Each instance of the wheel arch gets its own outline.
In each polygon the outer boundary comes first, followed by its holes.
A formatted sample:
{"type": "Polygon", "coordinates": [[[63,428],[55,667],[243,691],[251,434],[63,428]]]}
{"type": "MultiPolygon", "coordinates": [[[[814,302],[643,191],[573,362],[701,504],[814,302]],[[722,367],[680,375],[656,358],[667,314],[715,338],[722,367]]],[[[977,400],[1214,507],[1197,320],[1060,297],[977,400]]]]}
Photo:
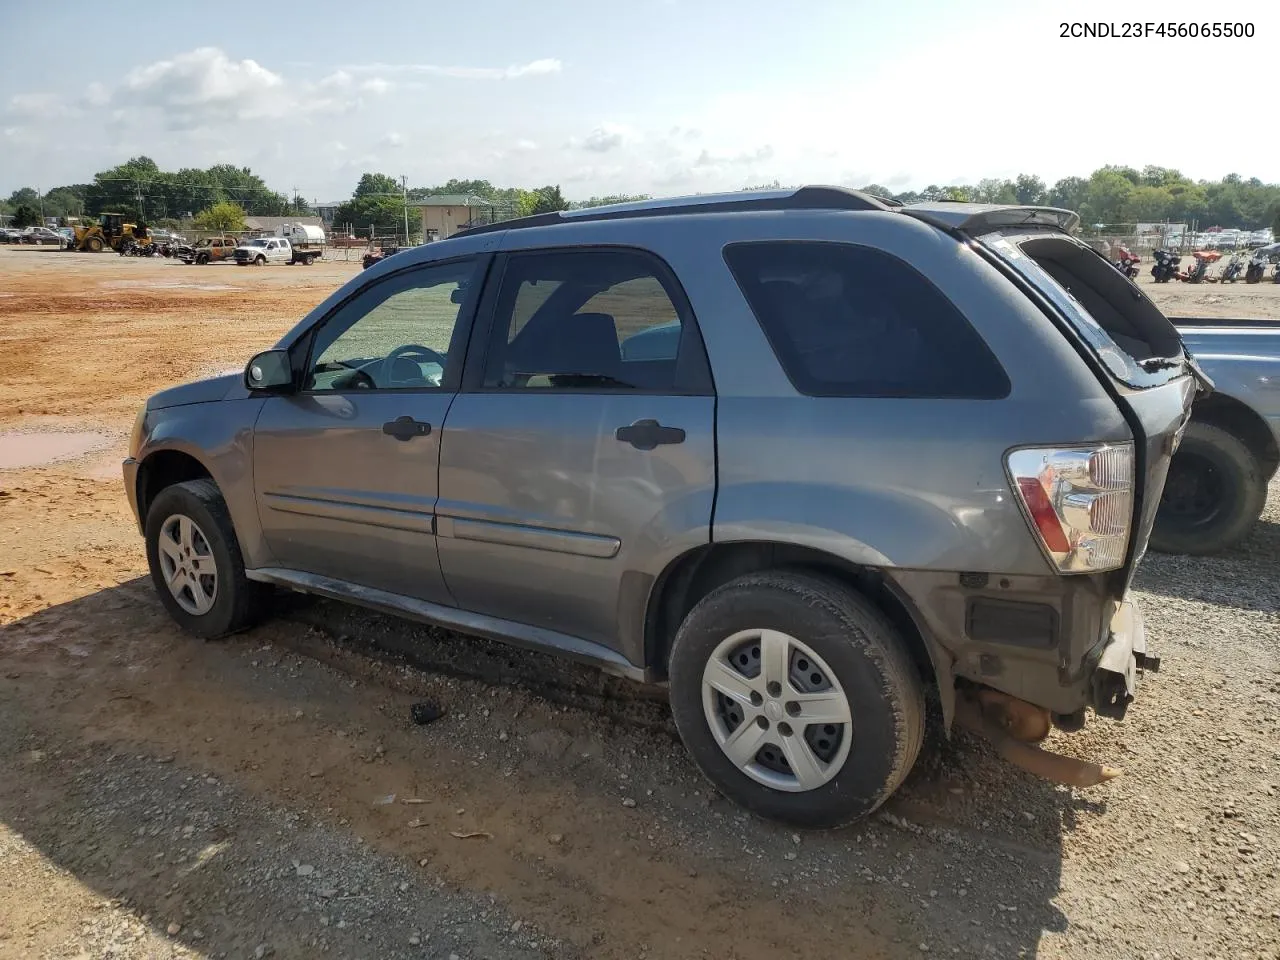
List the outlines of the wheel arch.
{"type": "Polygon", "coordinates": [[[144,525],[151,505],[162,490],[174,484],[196,479],[213,479],[212,473],[200,459],[189,453],[175,448],[163,448],[149,453],[139,464],[136,483],[137,502],[140,523],[144,525]]]}
{"type": "Polygon", "coordinates": [[[855,590],[880,610],[899,632],[927,690],[937,695],[942,712],[944,728],[949,730],[954,713],[955,694],[950,658],[933,637],[912,602],[878,569],[856,565],[840,557],[812,547],[769,541],[737,541],[703,544],[674,558],[655,581],[646,607],[644,636],[645,666],[656,677],[666,677],[672,643],[682,621],[697,602],[718,587],[744,575],[765,570],[791,570],[829,577],[855,590]]]}
{"type": "Polygon", "coordinates": [[[1193,404],[1191,419],[1219,428],[1236,437],[1257,457],[1266,478],[1270,481],[1280,467],[1280,444],[1262,416],[1245,403],[1228,394],[1215,392],[1193,404]]]}

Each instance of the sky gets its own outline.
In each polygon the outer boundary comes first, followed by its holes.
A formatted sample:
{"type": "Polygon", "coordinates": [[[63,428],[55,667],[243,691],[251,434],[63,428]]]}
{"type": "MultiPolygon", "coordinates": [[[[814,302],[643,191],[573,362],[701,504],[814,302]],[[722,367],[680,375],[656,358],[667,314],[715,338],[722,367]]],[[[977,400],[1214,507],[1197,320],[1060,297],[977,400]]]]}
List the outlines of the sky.
{"type": "Polygon", "coordinates": [[[570,200],[628,192],[667,195],[733,189],[764,183],[881,184],[897,191],[1034,172],[1049,183],[1108,164],[1172,166],[1195,178],[1217,179],[1231,172],[1280,183],[1280,130],[1274,120],[1274,51],[1280,48],[1280,4],[1221,5],[1171,0],[1152,5],[1035,0],[781,2],[757,0],[473,0],[469,3],[380,1],[366,6],[315,0],[302,4],[261,0],[247,17],[203,4],[0,3],[0,197],[17,188],[89,181],[94,173],[144,153],[166,170],[226,163],[253,168],[274,190],[324,202],[348,198],[362,172],[377,170],[425,187],[456,177],[524,187],[558,183],[570,200]],[[1200,22],[1224,12],[1255,27],[1253,39],[1062,39],[1063,20],[1200,22]]]}

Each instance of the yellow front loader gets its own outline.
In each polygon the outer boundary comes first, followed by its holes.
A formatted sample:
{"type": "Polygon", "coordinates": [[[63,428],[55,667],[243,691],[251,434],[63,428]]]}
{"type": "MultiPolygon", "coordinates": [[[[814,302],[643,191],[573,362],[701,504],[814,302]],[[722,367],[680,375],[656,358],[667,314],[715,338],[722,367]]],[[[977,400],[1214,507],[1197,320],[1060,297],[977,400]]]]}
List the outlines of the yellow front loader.
{"type": "Polygon", "coordinates": [[[118,251],[129,241],[142,246],[150,245],[152,240],[145,224],[126,223],[123,214],[115,213],[103,213],[97,223],[74,227],[74,240],[69,244],[67,249],[87,252],[99,252],[106,248],[118,251]]]}

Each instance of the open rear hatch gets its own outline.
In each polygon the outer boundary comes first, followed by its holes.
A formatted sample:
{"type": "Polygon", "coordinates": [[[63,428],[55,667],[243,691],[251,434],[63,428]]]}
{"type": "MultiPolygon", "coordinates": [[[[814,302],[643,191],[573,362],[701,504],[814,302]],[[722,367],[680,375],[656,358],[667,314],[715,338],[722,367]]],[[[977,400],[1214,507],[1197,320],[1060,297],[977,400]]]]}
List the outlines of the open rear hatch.
{"type": "Polygon", "coordinates": [[[902,211],[960,235],[1016,282],[1067,335],[1116,399],[1133,432],[1139,484],[1135,506],[1135,525],[1124,568],[1124,588],[1128,587],[1137,563],[1145,552],[1163,490],[1171,458],[1187,422],[1197,391],[1211,391],[1212,385],[1186,349],[1176,328],[1138,287],[1093,250],[1069,234],[1079,221],[1073,212],[1049,208],[935,204],[912,206],[902,211]]]}

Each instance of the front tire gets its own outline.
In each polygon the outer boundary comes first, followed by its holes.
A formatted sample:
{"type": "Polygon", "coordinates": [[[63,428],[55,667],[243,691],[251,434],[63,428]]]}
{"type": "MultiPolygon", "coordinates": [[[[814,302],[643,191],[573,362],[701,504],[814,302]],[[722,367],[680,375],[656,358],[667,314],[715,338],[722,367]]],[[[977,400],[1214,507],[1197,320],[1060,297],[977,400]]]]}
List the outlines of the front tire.
{"type": "Polygon", "coordinates": [[[265,266],[266,260],[264,256],[260,255],[254,259],[254,265],[260,267],[265,266]]]}
{"type": "Polygon", "coordinates": [[[1265,506],[1267,482],[1258,460],[1241,440],[1221,428],[1193,420],[1187,427],[1180,445],[1172,460],[1150,541],[1151,548],[1159,552],[1194,555],[1212,555],[1233,547],[1247,536],[1265,506]]]}
{"type": "Polygon", "coordinates": [[[925,708],[921,680],[896,629],[865,598],[835,580],[799,572],[775,571],[745,575],[709,593],[688,614],[675,637],[669,664],[670,702],[678,731],[701,771],[729,799],[764,817],[814,828],[845,824],[870,814],[895,791],[912,767],[922,744],[925,708]]]}
{"type": "Polygon", "coordinates": [[[213,639],[246,629],[259,620],[264,612],[267,588],[246,578],[242,555],[224,499],[213,480],[199,479],[172,485],[159,492],[148,511],[145,528],[147,557],[153,582],[165,608],[184,630],[202,639],[213,639]]]}

